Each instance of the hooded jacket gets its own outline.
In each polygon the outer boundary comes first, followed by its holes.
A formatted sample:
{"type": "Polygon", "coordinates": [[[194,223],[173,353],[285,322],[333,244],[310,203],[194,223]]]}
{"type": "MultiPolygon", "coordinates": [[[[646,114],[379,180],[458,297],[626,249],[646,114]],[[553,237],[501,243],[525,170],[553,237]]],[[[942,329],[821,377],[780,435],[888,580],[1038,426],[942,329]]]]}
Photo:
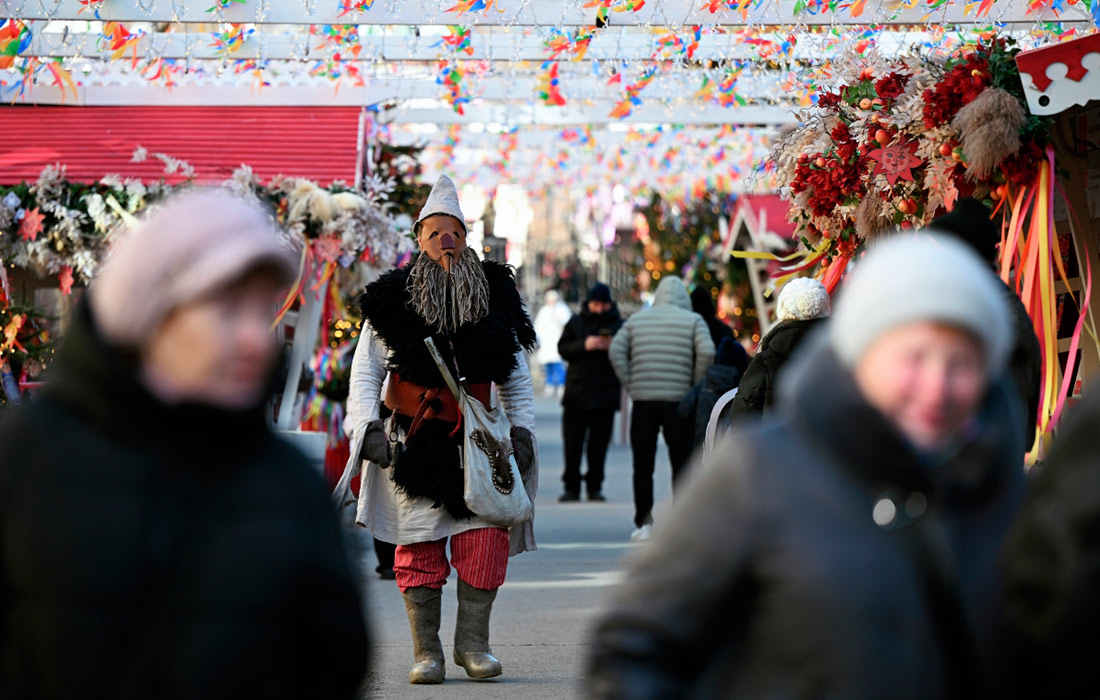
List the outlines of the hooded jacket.
{"type": "Polygon", "coordinates": [[[936,457],[917,454],[900,433],[862,398],[852,377],[821,339],[789,369],[776,419],[734,428],[709,463],[690,471],[669,519],[635,558],[597,626],[589,664],[586,697],[596,699],[843,698],[847,700],[909,700],[983,698],[1002,675],[996,672],[1003,597],[997,562],[1009,525],[1024,492],[1024,475],[1019,456],[1018,414],[1003,385],[991,386],[966,437],[936,457]]]}
{"type": "Polygon", "coordinates": [[[715,358],[715,347],[705,320],[691,310],[691,301],[682,281],[675,277],[666,277],[661,281],[655,294],[652,307],[630,317],[615,336],[609,350],[609,358],[616,374],[634,401],[652,401],[679,402],[695,383],[702,379],[715,358]]]}
{"type": "Polygon", "coordinates": [[[742,376],[742,368],[715,364],[708,368],[704,380],[694,386],[680,403],[678,410],[680,415],[692,421],[693,429],[693,445],[697,448],[703,445],[709,420],[714,407],[720,397],[731,390],[738,387],[742,376]]]}
{"type": "Polygon", "coordinates": [[[737,396],[730,402],[730,417],[736,420],[739,416],[748,415],[759,416],[772,407],[777,397],[777,379],[781,370],[791,356],[800,345],[810,330],[820,323],[821,319],[784,321],[774,326],[761,342],[761,347],[748,366],[740,383],[737,396]]]}
{"type": "Polygon", "coordinates": [[[277,438],[266,428],[262,407],[234,412],[196,404],[166,405],[152,396],[137,379],[136,362],[102,339],[85,301],[78,305],[41,397],[6,414],[0,424],[0,696],[6,700],[82,698],[120,700],[194,698],[353,698],[365,668],[367,645],[358,589],[342,545],[340,527],[321,475],[293,448],[277,438]]]}
{"type": "Polygon", "coordinates": [[[617,411],[620,406],[621,385],[610,363],[607,351],[589,351],[585,349],[585,341],[588,336],[606,332],[614,335],[624,323],[616,305],[608,313],[596,315],[589,312],[586,301],[579,313],[571,318],[563,331],[557,347],[562,358],[568,362],[568,367],[562,403],[564,407],[595,411],[617,411]]]}

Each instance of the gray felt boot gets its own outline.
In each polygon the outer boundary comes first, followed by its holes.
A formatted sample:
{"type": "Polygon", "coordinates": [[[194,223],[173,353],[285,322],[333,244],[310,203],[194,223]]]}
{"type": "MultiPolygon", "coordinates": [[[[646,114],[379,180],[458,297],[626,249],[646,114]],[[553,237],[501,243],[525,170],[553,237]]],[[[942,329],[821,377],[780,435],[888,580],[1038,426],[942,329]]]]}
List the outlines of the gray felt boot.
{"type": "Polygon", "coordinates": [[[455,632],[454,655],[454,662],[465,669],[469,677],[477,679],[491,678],[501,675],[502,669],[500,662],[493,656],[489,643],[489,625],[492,606],[497,593],[497,589],[486,590],[473,587],[459,579],[458,584],[458,612],[455,632]]]}
{"type": "Polygon", "coordinates": [[[403,596],[410,625],[414,646],[414,665],[409,673],[409,681],[413,684],[438,684],[443,682],[445,673],[445,658],[438,634],[441,615],[441,590],[424,587],[413,587],[404,592],[403,596]]]}

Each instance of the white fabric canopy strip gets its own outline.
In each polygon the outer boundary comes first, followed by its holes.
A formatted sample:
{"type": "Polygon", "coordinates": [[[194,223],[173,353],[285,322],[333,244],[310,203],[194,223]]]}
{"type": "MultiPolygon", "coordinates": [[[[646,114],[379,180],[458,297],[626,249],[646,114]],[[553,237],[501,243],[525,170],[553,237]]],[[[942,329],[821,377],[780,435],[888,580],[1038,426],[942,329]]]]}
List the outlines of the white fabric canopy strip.
{"type": "MultiPolygon", "coordinates": [[[[270,27],[263,33],[254,33],[228,56],[212,44],[210,33],[201,31],[147,32],[136,42],[138,60],[153,58],[180,59],[229,59],[306,60],[322,58],[334,52],[333,44],[299,26],[283,26],[287,31],[276,33],[270,27]]],[[[358,59],[434,63],[447,53],[439,44],[441,36],[425,32],[413,33],[410,28],[401,27],[399,32],[360,34],[358,59]]],[[[77,31],[74,26],[33,21],[30,26],[34,34],[30,47],[18,55],[44,57],[92,57],[106,59],[113,53],[98,31],[77,31]]],[[[461,60],[492,60],[497,62],[546,61],[550,54],[542,37],[501,28],[492,33],[478,31],[471,34],[470,53],[458,53],[461,60]]],[[[595,34],[581,62],[651,60],[658,49],[658,34],[637,28],[613,28],[595,34]]],[[[706,34],[700,38],[693,61],[722,60],[758,60],[759,48],[734,40],[728,34],[706,34]]],[[[876,44],[887,54],[935,40],[933,34],[926,31],[898,30],[879,33],[876,44]]],[[[820,47],[822,36],[808,33],[803,28],[797,45],[790,51],[789,58],[800,60],[823,59],[820,47]]],[[[762,33],[757,38],[782,44],[793,30],[762,33]]],[[[662,58],[657,60],[677,62],[680,57],[662,58]]],[[[1014,34],[1009,28],[1002,28],[1001,34],[1014,34]]],[[[128,50],[121,60],[131,58],[133,52],[128,50]]],[[[573,62],[571,56],[563,55],[561,60],[573,62]]],[[[1021,30],[1015,33],[1022,36],[1028,32],[1021,30]]]]}
{"type": "MultiPolygon", "coordinates": [[[[549,2],[538,0],[500,1],[488,12],[448,13],[457,0],[376,0],[369,11],[342,13],[337,0],[252,0],[211,13],[207,11],[214,0],[110,0],[99,9],[102,20],[132,22],[202,22],[221,21],[242,23],[423,25],[428,24],[450,24],[561,27],[593,25],[595,11],[584,8],[584,0],[549,2]]],[[[930,13],[921,2],[910,8],[888,0],[870,0],[860,17],[852,17],[848,11],[794,14],[794,0],[765,0],[744,14],[731,10],[705,11],[697,0],[650,0],[639,12],[611,13],[612,26],[665,26],[675,28],[697,24],[734,26],[765,25],[899,24],[903,25],[1012,22],[1032,24],[1037,21],[1090,22],[1090,17],[1083,3],[1067,6],[1059,15],[1048,9],[1029,14],[1029,0],[997,0],[986,18],[974,17],[978,3],[950,2],[930,13]]],[[[93,18],[78,0],[0,0],[0,16],[27,19],[64,20],[85,20],[93,18]]]]}

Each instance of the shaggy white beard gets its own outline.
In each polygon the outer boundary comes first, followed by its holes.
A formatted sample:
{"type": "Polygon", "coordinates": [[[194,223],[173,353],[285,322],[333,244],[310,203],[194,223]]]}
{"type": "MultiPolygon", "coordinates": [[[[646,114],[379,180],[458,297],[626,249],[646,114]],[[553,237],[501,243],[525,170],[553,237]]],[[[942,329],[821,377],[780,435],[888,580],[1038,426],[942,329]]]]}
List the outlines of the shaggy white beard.
{"type": "Polygon", "coordinates": [[[453,334],[462,326],[480,321],[489,314],[489,292],[488,283],[480,260],[472,248],[467,247],[454,262],[450,273],[422,252],[413,263],[408,280],[409,306],[437,331],[446,334],[453,334]]]}

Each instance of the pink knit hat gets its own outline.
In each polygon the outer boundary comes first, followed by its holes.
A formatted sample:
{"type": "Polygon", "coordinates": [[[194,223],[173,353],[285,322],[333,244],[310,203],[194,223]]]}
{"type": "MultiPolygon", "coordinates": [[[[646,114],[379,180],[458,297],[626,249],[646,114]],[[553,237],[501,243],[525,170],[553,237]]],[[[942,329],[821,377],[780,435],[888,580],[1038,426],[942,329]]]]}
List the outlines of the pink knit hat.
{"type": "Polygon", "coordinates": [[[270,268],[281,283],[289,284],[296,276],[297,266],[293,253],[281,247],[270,219],[257,208],[226,192],[209,189],[194,189],[172,197],[136,226],[117,246],[101,268],[89,292],[90,303],[95,319],[106,338],[123,347],[141,348],[152,338],[169,312],[180,306],[236,281],[259,264],[270,268]]]}

